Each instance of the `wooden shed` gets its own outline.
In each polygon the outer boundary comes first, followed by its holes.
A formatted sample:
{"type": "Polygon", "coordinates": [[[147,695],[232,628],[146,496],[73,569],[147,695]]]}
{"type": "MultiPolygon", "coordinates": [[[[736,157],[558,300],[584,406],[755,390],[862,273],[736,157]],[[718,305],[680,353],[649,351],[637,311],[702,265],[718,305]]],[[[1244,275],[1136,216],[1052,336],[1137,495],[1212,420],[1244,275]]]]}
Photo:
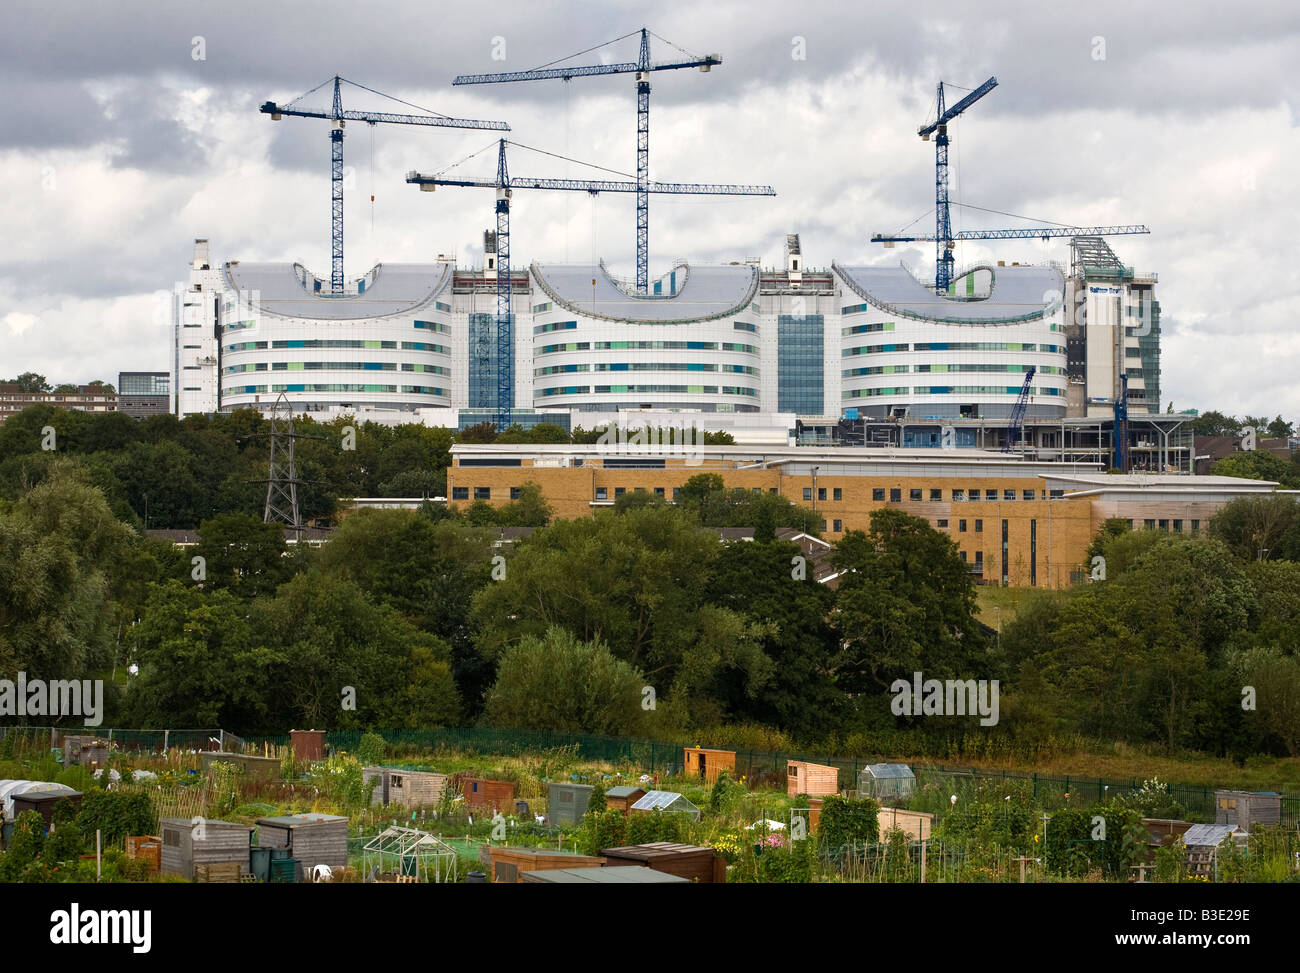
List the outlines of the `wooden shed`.
{"type": "Polygon", "coordinates": [[[684,751],[684,774],[696,776],[710,783],[714,782],[721,771],[726,768],[734,778],[736,756],[735,751],[687,747],[684,751]]]}
{"type": "Polygon", "coordinates": [[[466,776],[460,779],[460,788],[468,808],[484,808],[505,813],[512,812],[516,787],[513,782],[466,776]]]}
{"type": "Polygon", "coordinates": [[[886,807],[881,807],[878,812],[878,820],[879,834],[883,842],[886,832],[896,828],[906,833],[910,840],[930,840],[935,816],[929,813],[886,807]]]}
{"type": "Polygon", "coordinates": [[[374,784],[370,804],[374,807],[398,805],[411,809],[435,806],[441,801],[450,779],[446,774],[422,771],[413,771],[397,768],[369,767],[363,769],[363,780],[368,785],[374,784]]]}
{"type": "Polygon", "coordinates": [[[688,882],[684,878],[640,866],[619,866],[615,867],[591,867],[520,872],[520,882],[532,884],[678,884],[688,882]]]}
{"type": "Polygon", "coordinates": [[[264,757],[219,751],[204,751],[199,754],[202,772],[206,775],[212,764],[219,761],[233,765],[245,780],[266,781],[276,780],[280,774],[280,762],[278,758],[264,757]]]}
{"type": "Polygon", "coordinates": [[[194,824],[190,818],[163,818],[160,822],[162,844],[160,863],[162,873],[180,875],[192,882],[197,865],[239,865],[244,872],[249,869],[251,835],[253,830],[252,826],[212,819],[204,819],[194,824]]]}
{"type": "Polygon", "coordinates": [[[838,794],[839,790],[838,779],[838,769],[832,766],[824,765],[803,761],[789,760],[787,767],[787,796],[806,794],[811,797],[819,797],[838,794]]]}
{"type": "Polygon", "coordinates": [[[549,782],[548,787],[548,808],[547,815],[551,825],[579,825],[586,812],[594,786],[568,782],[549,782]]]}
{"type": "Polygon", "coordinates": [[[307,731],[295,730],[290,731],[291,743],[295,760],[301,762],[319,761],[324,759],[324,745],[325,731],[319,731],[312,729],[307,731]]]}
{"type": "Polygon", "coordinates": [[[109,740],[97,736],[81,735],[65,735],[62,740],[64,765],[95,766],[103,765],[107,760],[109,752],[109,740]]]}
{"type": "Polygon", "coordinates": [[[646,794],[645,789],[639,787],[626,785],[620,785],[605,790],[606,808],[618,810],[626,814],[632,806],[646,794]]]}
{"type": "Polygon", "coordinates": [[[676,792],[653,790],[647,792],[630,806],[629,813],[651,813],[655,812],[670,813],[684,813],[690,815],[693,819],[698,821],[701,816],[700,809],[681,794],[676,792]]]}
{"type": "Polygon", "coordinates": [[[298,860],[300,873],[307,873],[318,864],[340,867],[347,865],[348,817],[315,813],[300,813],[258,819],[258,846],[288,849],[292,858],[298,860]]]}
{"type": "Polygon", "coordinates": [[[491,846],[489,850],[493,882],[518,883],[522,872],[576,868],[597,867],[605,864],[605,858],[554,849],[491,846]]]}
{"type": "Polygon", "coordinates": [[[860,797],[891,800],[911,796],[915,783],[915,778],[911,769],[907,764],[893,763],[879,763],[865,766],[859,775],[858,788],[860,797]]]}
{"type": "Polygon", "coordinates": [[[61,800],[68,799],[75,805],[80,805],[83,796],[81,792],[65,792],[46,790],[33,790],[25,793],[15,794],[12,799],[14,818],[26,811],[35,811],[40,814],[47,829],[52,824],[54,808],[61,800]]]}
{"type": "Polygon", "coordinates": [[[726,860],[711,848],[668,842],[655,842],[644,844],[602,850],[608,866],[644,865],[654,870],[681,877],[689,881],[703,883],[721,883],[726,881],[726,860]]]}
{"type": "Polygon", "coordinates": [[[1281,820],[1281,795],[1273,792],[1256,792],[1225,790],[1216,790],[1216,825],[1234,825],[1249,834],[1256,825],[1277,826],[1281,820]]]}

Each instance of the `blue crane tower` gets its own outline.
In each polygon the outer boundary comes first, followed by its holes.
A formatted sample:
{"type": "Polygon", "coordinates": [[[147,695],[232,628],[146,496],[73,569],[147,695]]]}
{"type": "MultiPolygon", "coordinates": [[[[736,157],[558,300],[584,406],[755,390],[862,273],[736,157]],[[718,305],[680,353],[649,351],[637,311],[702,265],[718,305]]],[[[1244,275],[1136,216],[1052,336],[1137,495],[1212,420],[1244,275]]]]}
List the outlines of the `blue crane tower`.
{"type": "Polygon", "coordinates": [[[982,230],[952,231],[948,187],[948,149],[950,142],[946,125],[998,85],[996,77],[991,77],[949,108],[945,108],[944,85],[942,81],[938,84],[936,120],[919,128],[918,134],[926,141],[934,134],[936,147],[936,234],[890,235],[875,233],[870,240],[890,246],[896,243],[919,242],[936,242],[936,295],[947,296],[952,281],[954,259],[952,251],[955,242],[971,240],[1018,239],[1046,239],[1063,237],[1106,236],[1150,233],[1145,225],[1122,225],[1083,227],[1059,226],[982,230]]]}
{"type": "Polygon", "coordinates": [[[944,84],[940,80],[937,90],[937,111],[935,121],[921,127],[917,133],[925,140],[929,140],[931,134],[935,134],[936,156],[936,292],[941,295],[946,294],[953,270],[952,240],[948,188],[948,154],[949,138],[947,132],[948,123],[990,92],[998,83],[995,77],[991,77],[945,111],[944,84]]]}
{"type": "Polygon", "coordinates": [[[331,294],[342,294],[344,286],[343,253],[343,141],[345,121],[362,121],[370,124],[389,123],[423,126],[500,130],[507,131],[511,128],[507,123],[450,117],[420,109],[428,114],[419,115],[343,110],[340,85],[344,82],[386,98],[392,97],[336,75],[283,106],[267,100],[260,108],[260,112],[271,116],[274,122],[286,116],[327,119],[333,123],[330,133],[332,174],[331,215],[332,239],[331,294]],[[298,102],[333,81],[333,100],[331,109],[326,111],[308,110],[292,107],[298,102]]]}
{"type": "MultiPolygon", "coordinates": [[[[637,102],[636,194],[636,288],[641,295],[648,291],[648,269],[649,123],[650,87],[649,76],[651,72],[692,68],[707,72],[722,61],[719,55],[695,56],[683,51],[688,60],[654,63],[650,59],[649,30],[642,27],[640,33],[640,48],[638,61],[582,66],[546,66],[526,71],[456,76],[453,85],[461,85],[560,79],[566,81],[576,78],[615,74],[634,74],[636,78],[637,102]]],[[[634,32],[599,46],[606,46],[633,36],[634,32]]]]}
{"type": "MultiPolygon", "coordinates": [[[[497,357],[497,391],[495,423],[502,430],[509,424],[513,400],[513,333],[511,317],[512,284],[509,249],[510,227],[510,200],[514,189],[581,191],[594,195],[604,192],[647,193],[685,195],[777,195],[770,186],[748,185],[668,183],[635,181],[562,179],[509,176],[506,146],[512,144],[527,147],[500,138],[498,148],[498,164],[495,178],[478,179],[454,178],[439,174],[425,175],[412,171],[407,174],[406,182],[420,186],[421,191],[434,191],[439,186],[492,188],[496,190],[496,212],[497,294],[496,317],[497,357]]],[[[485,355],[479,354],[480,367],[486,366],[485,355]]]]}

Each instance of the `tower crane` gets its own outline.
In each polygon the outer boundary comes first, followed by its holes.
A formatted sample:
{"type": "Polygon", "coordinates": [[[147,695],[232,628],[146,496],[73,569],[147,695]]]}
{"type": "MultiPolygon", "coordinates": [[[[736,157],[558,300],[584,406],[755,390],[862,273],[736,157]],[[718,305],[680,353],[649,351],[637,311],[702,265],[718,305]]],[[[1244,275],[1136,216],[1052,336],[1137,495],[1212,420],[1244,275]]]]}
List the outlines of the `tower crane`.
{"type": "Polygon", "coordinates": [[[283,106],[269,100],[260,106],[260,112],[271,116],[272,121],[279,121],[285,116],[326,119],[333,123],[330,133],[332,176],[331,209],[332,243],[331,252],[331,294],[342,294],[344,287],[343,256],[343,148],[344,126],[347,121],[362,121],[370,124],[389,123],[423,126],[497,130],[508,131],[511,127],[503,122],[448,117],[422,109],[426,114],[421,115],[343,110],[340,84],[346,83],[386,98],[392,97],[336,75],[283,106]],[[333,101],[330,110],[309,110],[293,107],[297,103],[331,82],[333,86],[333,101]]]}
{"type": "Polygon", "coordinates": [[[776,195],[771,186],[747,185],[671,183],[632,181],[563,179],[509,176],[506,148],[508,140],[500,139],[498,145],[498,164],[495,178],[472,179],[448,177],[440,174],[424,175],[414,171],[407,173],[406,183],[420,186],[421,191],[434,191],[439,186],[490,188],[496,190],[496,211],[497,294],[496,317],[497,352],[497,400],[495,421],[500,430],[508,424],[513,401],[513,368],[511,312],[512,286],[509,249],[510,229],[510,201],[514,189],[581,191],[594,195],[602,192],[647,193],[682,195],[776,195]]]}
{"type": "MultiPolygon", "coordinates": [[[[576,78],[615,74],[634,74],[636,79],[637,101],[636,196],[636,289],[644,295],[648,288],[648,201],[650,180],[648,174],[650,81],[651,72],[695,68],[706,73],[714,66],[722,64],[720,56],[713,54],[702,57],[688,54],[686,60],[654,63],[650,60],[650,32],[644,26],[640,31],[640,49],[637,61],[581,66],[543,66],[534,70],[488,74],[459,75],[453,81],[454,85],[480,84],[558,79],[566,81],[576,78]]],[[[632,36],[634,32],[606,43],[612,44],[632,36]]]]}

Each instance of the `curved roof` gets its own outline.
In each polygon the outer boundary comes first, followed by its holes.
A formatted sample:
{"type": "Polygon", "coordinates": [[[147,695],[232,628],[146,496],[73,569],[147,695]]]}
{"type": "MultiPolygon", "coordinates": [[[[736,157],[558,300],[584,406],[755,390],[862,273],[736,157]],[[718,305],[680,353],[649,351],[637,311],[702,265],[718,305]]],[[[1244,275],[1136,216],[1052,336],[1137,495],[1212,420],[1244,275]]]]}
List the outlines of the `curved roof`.
{"type": "Polygon", "coordinates": [[[957,299],[938,296],[932,288],[920,282],[904,267],[844,267],[834,263],[834,269],[850,289],[869,303],[885,311],[906,317],[955,323],[1003,323],[1028,320],[1050,313],[1062,304],[1064,295],[1064,277],[1060,271],[1051,267],[1025,266],[972,268],[989,270],[993,277],[988,298],[957,299]]]}
{"type": "Polygon", "coordinates": [[[414,311],[427,305],[451,283],[451,264],[378,264],[362,279],[367,283],[363,292],[332,296],[328,291],[328,281],[322,282],[323,291],[314,292],[315,277],[298,263],[242,263],[235,261],[224,264],[224,272],[228,286],[239,292],[240,299],[251,302],[260,312],[281,316],[310,319],[349,320],[396,315],[414,311]]]}
{"type": "Polygon", "coordinates": [[[551,300],[578,314],[617,321],[648,323],[680,323],[724,317],[740,311],[756,297],[759,280],[758,267],[751,265],[735,265],[700,267],[679,265],[677,273],[686,275],[674,296],[632,296],[619,286],[601,265],[540,265],[535,263],[530,267],[533,278],[551,300]]]}

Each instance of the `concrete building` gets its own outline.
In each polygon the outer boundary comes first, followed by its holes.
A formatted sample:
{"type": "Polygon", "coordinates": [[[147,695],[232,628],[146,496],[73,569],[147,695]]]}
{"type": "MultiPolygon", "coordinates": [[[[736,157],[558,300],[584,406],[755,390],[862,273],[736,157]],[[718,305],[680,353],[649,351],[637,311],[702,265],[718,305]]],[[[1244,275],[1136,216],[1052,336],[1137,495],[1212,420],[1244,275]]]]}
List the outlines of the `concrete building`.
{"type": "MultiPolygon", "coordinates": [[[[631,410],[688,416],[705,429],[721,429],[746,416],[768,441],[829,439],[840,419],[918,423],[911,446],[940,445],[945,426],[968,421],[1005,429],[1029,367],[1035,368],[1026,418],[1032,422],[1097,417],[1114,398],[1119,367],[1098,350],[1106,341],[1127,354],[1132,343],[1142,365],[1129,365],[1130,396],[1150,393],[1150,351],[1158,368],[1158,336],[1122,335],[1114,322],[1141,305],[1155,278],[1076,258],[1070,278],[1060,266],[985,265],[960,274],[944,298],[902,265],[810,267],[798,233],[785,238],[784,266],[762,268],[756,259],[711,267],[680,261],[641,296],[599,262],[593,265],[534,264],[512,272],[512,408],[529,413],[569,413],[571,426],[593,427],[631,410]],[[1075,370],[1066,343],[1076,296],[1086,295],[1079,316],[1093,322],[1075,370]],[[1104,280],[1125,290],[1119,305],[1100,293],[1104,280]],[[794,427],[801,422],[817,431],[806,439],[794,427]]],[[[481,266],[461,269],[448,257],[426,264],[380,264],[338,296],[300,264],[211,264],[207,240],[196,240],[188,285],[177,293],[173,386],[178,414],[268,406],[283,392],[298,412],[376,411],[408,418],[454,410],[492,416],[497,404],[496,243],[488,233],[481,266]]],[[[982,444],[974,429],[954,428],[956,447],[982,444]]]]}
{"type": "Polygon", "coordinates": [[[604,444],[587,447],[459,444],[452,447],[453,466],[447,471],[450,506],[479,500],[502,505],[526,482],[537,483],[558,518],[575,518],[612,505],[626,492],[645,491],[672,501],[691,475],[717,473],[728,487],[775,493],[821,514],[824,539],[834,542],[850,529],[867,529],[872,511],[889,506],[923,518],[953,539],[972,573],[986,583],[1058,588],[1082,579],[1087,548],[1106,518],[1126,518],[1134,528],[1198,533],[1224,504],[1236,498],[1274,493],[1277,483],[1215,476],[1110,475],[1103,463],[1044,461],[984,450],[928,450],[891,448],[703,447],[677,453],[604,444]]]}
{"type": "Polygon", "coordinates": [[[120,372],[118,379],[118,410],[139,420],[152,415],[167,414],[172,411],[170,384],[170,372],[120,372]]]}
{"type": "Polygon", "coordinates": [[[32,405],[47,404],[70,410],[99,413],[116,411],[118,407],[118,395],[98,385],[77,386],[75,391],[28,392],[20,391],[18,383],[0,383],[0,422],[32,405]]]}

